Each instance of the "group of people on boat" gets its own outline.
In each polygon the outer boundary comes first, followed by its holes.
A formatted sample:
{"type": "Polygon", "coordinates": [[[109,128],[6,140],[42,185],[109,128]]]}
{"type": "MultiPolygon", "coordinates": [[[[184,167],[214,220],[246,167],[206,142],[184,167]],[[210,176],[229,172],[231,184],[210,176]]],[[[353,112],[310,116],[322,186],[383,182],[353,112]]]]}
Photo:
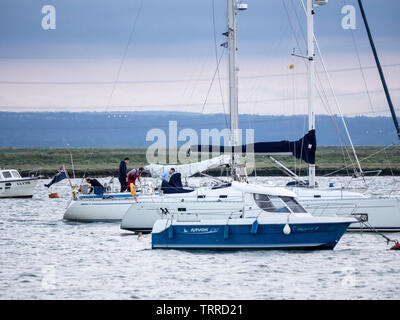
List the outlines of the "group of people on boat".
{"type": "MultiPolygon", "coordinates": [[[[129,157],[125,157],[120,163],[118,171],[118,179],[120,183],[121,187],[120,192],[130,191],[130,189],[132,183],[135,187],[136,181],[141,182],[140,177],[144,171],[143,167],[138,168],[128,171],[127,166],[130,160],[129,157]]],[[[165,193],[173,193],[188,192],[193,190],[188,190],[184,189],[181,179],[181,174],[177,172],[174,168],[170,168],[170,170],[163,173],[160,177],[162,181],[161,186],[161,190],[165,193]]],[[[96,179],[92,178],[86,178],[86,182],[91,186],[90,193],[92,192],[97,193],[97,190],[103,189],[103,185],[96,179]]]]}
{"type": "Polygon", "coordinates": [[[127,168],[127,164],[128,166],[130,160],[129,157],[125,157],[120,163],[118,173],[118,177],[121,187],[121,192],[130,191],[130,186],[131,184],[135,185],[137,179],[140,183],[140,177],[143,172],[144,172],[144,168],[142,167],[128,171],[127,168]]]}

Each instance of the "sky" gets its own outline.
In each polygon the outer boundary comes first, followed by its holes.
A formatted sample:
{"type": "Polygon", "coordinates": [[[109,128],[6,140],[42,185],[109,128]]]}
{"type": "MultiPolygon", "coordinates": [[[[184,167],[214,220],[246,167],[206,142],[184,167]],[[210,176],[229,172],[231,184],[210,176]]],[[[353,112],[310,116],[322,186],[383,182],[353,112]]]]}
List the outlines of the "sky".
{"type": "MultiPolygon", "coordinates": [[[[227,58],[225,49],[219,45],[226,40],[222,34],[226,29],[226,0],[205,0],[201,1],[173,0],[1,0],[0,8],[0,111],[184,111],[208,113],[228,112],[227,58]],[[42,29],[42,6],[53,5],[56,11],[56,29],[47,30],[42,29]]],[[[246,114],[286,115],[307,113],[306,90],[306,69],[303,59],[290,56],[294,47],[297,53],[305,52],[305,18],[300,0],[248,0],[248,10],[238,14],[239,113],[246,114]],[[286,67],[291,64],[296,65],[293,71],[286,67]]],[[[315,34],[342,112],[348,116],[365,115],[369,116],[390,115],[356,0],[330,0],[328,5],[315,9],[315,34]],[[353,5],[356,9],[356,30],[342,29],[343,5],[353,5]]],[[[396,0],[363,0],[364,5],[395,108],[399,114],[400,90],[400,21],[398,17],[400,2],[396,0]]],[[[337,114],[340,110],[336,106],[321,64],[321,57],[316,57],[318,91],[316,95],[316,113],[321,114],[337,114]]]]}

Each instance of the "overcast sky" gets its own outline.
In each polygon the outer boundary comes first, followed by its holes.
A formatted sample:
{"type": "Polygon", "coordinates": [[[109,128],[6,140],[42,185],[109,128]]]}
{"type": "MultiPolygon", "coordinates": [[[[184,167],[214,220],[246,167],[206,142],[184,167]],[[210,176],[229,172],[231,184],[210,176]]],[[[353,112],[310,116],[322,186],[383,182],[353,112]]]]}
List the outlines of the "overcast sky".
{"type": "MultiPolygon", "coordinates": [[[[185,0],[17,0],[1,0],[0,8],[0,111],[61,111],[172,110],[211,113],[227,111],[227,78],[226,54],[220,45],[226,39],[220,34],[226,30],[226,0],[189,1],[185,0]],[[53,5],[56,10],[56,30],[42,29],[42,8],[46,5],[53,5]],[[212,83],[217,61],[221,55],[220,71],[212,83]]],[[[304,61],[289,55],[293,48],[304,50],[305,19],[300,0],[248,0],[249,10],[238,13],[238,31],[239,101],[241,113],[266,114],[297,114],[306,112],[306,81],[304,61]],[[287,66],[293,63],[296,69],[290,71],[287,66]]],[[[331,0],[327,6],[316,9],[315,32],[343,111],[346,115],[389,115],[388,109],[356,0],[331,0]],[[346,4],[354,5],[357,9],[355,30],[343,30],[341,8],[346,4]],[[358,57],[365,72],[360,72],[358,57]]],[[[400,2],[396,0],[363,0],[365,8],[395,106],[400,103],[400,35],[400,2]]],[[[328,97],[329,105],[316,98],[317,113],[337,113],[318,57],[317,64],[318,76],[328,97]]]]}

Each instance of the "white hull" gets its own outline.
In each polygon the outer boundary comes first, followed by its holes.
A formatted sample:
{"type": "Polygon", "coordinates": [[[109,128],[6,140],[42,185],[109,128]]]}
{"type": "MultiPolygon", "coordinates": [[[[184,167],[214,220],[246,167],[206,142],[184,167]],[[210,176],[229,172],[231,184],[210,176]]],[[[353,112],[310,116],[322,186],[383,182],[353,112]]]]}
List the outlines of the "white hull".
{"type": "MultiPolygon", "coordinates": [[[[360,193],[353,192],[337,189],[323,189],[293,188],[292,190],[298,195],[298,199],[309,212],[315,216],[354,216],[354,214],[362,214],[367,215],[369,224],[376,229],[380,231],[400,231],[400,198],[378,198],[368,197],[360,193]]],[[[359,231],[362,226],[360,223],[352,223],[348,230],[359,231]]],[[[369,231],[364,226],[364,231],[369,231]]]]}
{"type": "MultiPolygon", "coordinates": [[[[380,199],[370,198],[347,200],[331,200],[325,201],[311,200],[300,200],[303,205],[309,212],[315,216],[331,216],[335,215],[344,216],[349,216],[353,214],[366,214],[368,218],[368,223],[370,224],[376,229],[380,231],[400,231],[400,199],[380,199]]],[[[362,226],[360,223],[354,223],[349,226],[348,230],[359,231],[362,226]]]]}
{"type": "Polygon", "coordinates": [[[126,212],[135,200],[132,198],[128,198],[126,199],[114,199],[78,200],[72,200],[67,209],[63,217],[66,220],[86,222],[121,222],[122,219],[126,212]]]}
{"type": "Polygon", "coordinates": [[[200,190],[184,194],[177,194],[159,195],[138,197],[138,203],[133,203],[126,213],[121,224],[121,229],[139,232],[150,232],[156,220],[163,218],[165,214],[174,215],[179,214],[180,219],[187,219],[192,221],[203,217],[212,218],[226,218],[230,216],[237,217],[241,215],[243,211],[244,203],[242,194],[229,188],[214,189],[202,188],[200,190]]]}
{"type": "MultiPolygon", "coordinates": [[[[138,202],[133,204],[127,211],[122,221],[121,228],[133,231],[147,231],[151,229],[155,221],[163,216],[162,208],[172,214],[183,213],[179,208],[185,208],[186,212],[193,217],[201,215],[220,217],[214,213],[229,215],[234,211],[239,212],[244,209],[249,210],[244,204],[243,200],[238,199],[240,195],[230,187],[215,190],[204,188],[197,192],[207,196],[199,200],[194,193],[158,196],[150,196],[138,197],[138,202]],[[219,199],[219,195],[225,195],[229,198],[219,199]]],[[[314,216],[327,217],[331,216],[352,217],[356,214],[367,214],[368,222],[371,226],[380,231],[400,231],[400,199],[390,198],[370,198],[358,193],[339,190],[322,189],[293,188],[293,192],[297,193],[299,202],[314,216]]],[[[352,223],[348,230],[357,231],[370,231],[358,223],[352,223]]]]}
{"type": "Polygon", "coordinates": [[[35,177],[34,179],[30,178],[23,178],[16,180],[10,181],[4,180],[6,181],[0,181],[0,198],[32,198],[34,191],[38,181],[35,177]]]}

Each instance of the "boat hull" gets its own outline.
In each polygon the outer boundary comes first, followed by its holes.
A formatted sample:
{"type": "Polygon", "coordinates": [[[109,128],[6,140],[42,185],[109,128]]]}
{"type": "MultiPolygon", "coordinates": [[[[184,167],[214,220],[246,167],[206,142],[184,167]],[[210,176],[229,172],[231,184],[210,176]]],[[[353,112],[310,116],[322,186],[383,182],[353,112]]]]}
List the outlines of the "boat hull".
{"type": "MultiPolygon", "coordinates": [[[[368,223],[375,229],[379,231],[396,232],[400,231],[400,199],[393,198],[389,199],[370,198],[345,200],[340,199],[323,201],[313,200],[303,200],[299,198],[304,207],[314,216],[350,216],[356,214],[364,214],[368,219],[368,223]]],[[[362,228],[361,223],[354,223],[349,226],[348,231],[368,231],[371,229],[362,228]]]]}
{"type": "MultiPolygon", "coordinates": [[[[389,232],[400,231],[400,199],[392,198],[373,198],[366,197],[361,194],[346,191],[294,188],[293,191],[298,194],[300,203],[314,216],[319,217],[330,217],[334,216],[345,217],[351,217],[357,214],[365,214],[368,218],[368,223],[374,228],[379,231],[385,231],[389,232]]],[[[183,195],[182,198],[165,197],[138,197],[138,202],[132,205],[123,218],[121,228],[127,230],[139,232],[150,232],[155,221],[162,216],[160,208],[168,209],[169,213],[180,213],[178,208],[184,208],[193,214],[201,213],[201,217],[206,217],[215,210],[218,211],[225,210],[229,215],[231,211],[243,209],[244,205],[237,199],[239,194],[230,187],[217,190],[207,190],[203,192],[207,197],[199,199],[190,194],[183,195]],[[222,199],[222,202],[216,201],[214,197],[218,200],[219,193],[227,195],[227,198],[222,199]],[[196,202],[190,199],[195,198],[196,202]]],[[[358,222],[350,225],[347,231],[371,231],[358,222]]]]}
{"type": "Polygon", "coordinates": [[[336,245],[348,227],[351,222],[331,223],[312,223],[290,224],[291,233],[287,235],[283,233],[284,224],[272,224],[260,223],[254,233],[253,221],[247,223],[241,224],[204,224],[170,225],[162,231],[152,233],[152,248],[175,249],[214,249],[218,250],[241,249],[309,249],[313,250],[320,249],[333,249],[336,245]]]}
{"type": "Polygon", "coordinates": [[[0,181],[0,198],[32,198],[36,186],[39,178],[31,178],[29,179],[25,178],[17,180],[11,181],[0,181]]]}
{"type": "Polygon", "coordinates": [[[121,222],[123,217],[128,209],[131,205],[135,199],[129,198],[131,199],[123,199],[107,200],[103,199],[95,200],[72,200],[67,209],[63,217],[63,219],[71,221],[90,222],[121,222]]]}
{"type": "Polygon", "coordinates": [[[164,215],[162,211],[168,210],[169,215],[179,214],[181,217],[186,216],[188,220],[195,218],[202,218],[213,219],[230,216],[234,217],[238,217],[242,214],[243,205],[243,201],[235,201],[231,202],[225,201],[213,201],[199,200],[193,201],[186,199],[183,202],[179,200],[175,201],[162,201],[158,202],[148,201],[144,202],[139,200],[139,201],[131,205],[124,216],[121,223],[121,229],[127,230],[135,232],[150,233],[156,220],[162,218],[164,215]]]}

